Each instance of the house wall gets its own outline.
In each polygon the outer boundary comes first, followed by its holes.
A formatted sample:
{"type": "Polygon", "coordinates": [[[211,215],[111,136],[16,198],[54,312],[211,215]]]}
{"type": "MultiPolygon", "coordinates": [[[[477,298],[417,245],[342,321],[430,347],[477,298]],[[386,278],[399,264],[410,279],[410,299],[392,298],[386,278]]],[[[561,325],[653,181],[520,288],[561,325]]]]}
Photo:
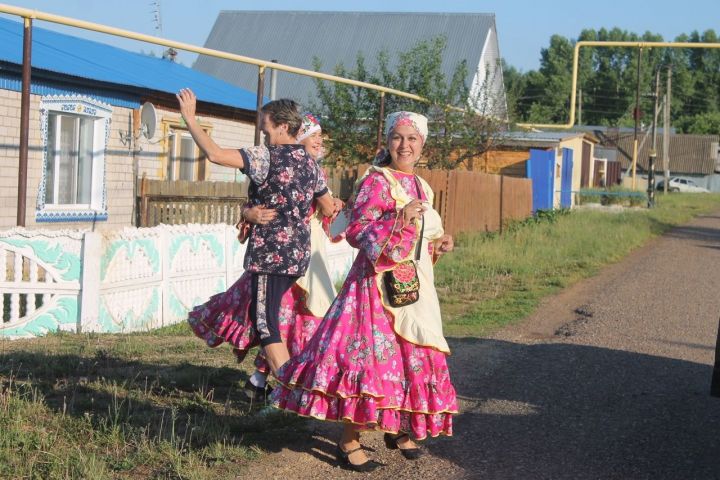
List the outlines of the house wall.
{"type": "Polygon", "coordinates": [[[500,64],[500,54],[497,36],[494,28],[490,28],[488,32],[480,59],[470,89],[470,101],[479,113],[507,120],[507,102],[505,92],[503,74],[500,64]]]}
{"type": "MultiPolygon", "coordinates": [[[[102,231],[131,226],[134,199],[133,156],[131,145],[122,142],[121,135],[132,129],[133,109],[125,106],[112,106],[111,124],[106,147],[105,166],[105,183],[107,199],[107,220],[100,221],[36,222],[37,201],[43,173],[43,142],[41,134],[40,95],[31,95],[26,213],[26,226],[30,228],[41,226],[45,228],[87,228],[102,231]]],[[[20,127],[20,92],[0,88],[0,229],[16,226],[18,166],[20,127]]],[[[165,109],[158,109],[158,131],[152,140],[140,138],[135,143],[139,177],[145,174],[150,178],[165,179],[168,141],[161,133],[162,120],[171,120],[179,124],[179,114],[165,109]]],[[[254,126],[250,123],[217,118],[200,116],[199,121],[211,129],[210,134],[220,145],[232,148],[253,145],[254,126]]],[[[220,181],[242,180],[235,170],[207,163],[207,180],[220,181]]]]}
{"type": "MultiPolygon", "coordinates": [[[[169,125],[181,125],[181,118],[178,112],[162,108],[156,108],[157,114],[157,130],[155,136],[149,140],[142,138],[137,142],[142,151],[138,157],[139,176],[146,175],[149,179],[162,180],[166,179],[169,143],[167,136],[169,125]]],[[[239,148],[254,145],[254,124],[200,115],[196,117],[200,124],[208,128],[210,136],[221,146],[227,148],[239,148]]],[[[207,174],[205,180],[212,181],[238,181],[242,179],[242,175],[237,170],[206,162],[207,174]]]]}
{"type": "MultiPolygon", "coordinates": [[[[591,161],[594,156],[594,144],[580,137],[560,141],[559,152],[563,148],[570,148],[573,152],[573,161],[572,184],[572,189],[574,193],[581,189],[582,154],[583,150],[583,144],[587,143],[590,147],[590,155],[591,161]]],[[[592,161],[591,163],[590,176],[589,181],[591,186],[594,181],[593,174],[592,161]]],[[[573,206],[575,201],[575,195],[573,195],[573,206]]]]}

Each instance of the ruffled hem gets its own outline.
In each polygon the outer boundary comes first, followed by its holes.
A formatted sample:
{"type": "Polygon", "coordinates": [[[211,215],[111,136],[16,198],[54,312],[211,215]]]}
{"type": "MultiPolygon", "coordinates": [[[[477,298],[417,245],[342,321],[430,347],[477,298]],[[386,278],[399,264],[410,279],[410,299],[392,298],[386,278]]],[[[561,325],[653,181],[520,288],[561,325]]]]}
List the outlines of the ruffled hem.
{"type": "Polygon", "coordinates": [[[213,296],[204,304],[195,307],[188,315],[188,322],[194,334],[203,340],[209,347],[214,348],[225,342],[231,345],[238,350],[246,350],[259,343],[254,328],[249,320],[250,286],[250,275],[245,273],[227,291],[213,296]]]}
{"type": "MultiPolygon", "coordinates": [[[[320,402],[319,412],[327,412],[322,403],[333,399],[342,400],[345,405],[365,405],[373,412],[377,409],[389,409],[431,415],[457,412],[456,396],[455,389],[447,376],[436,377],[433,383],[414,381],[386,380],[366,370],[360,371],[345,371],[331,370],[335,365],[321,365],[316,367],[311,354],[305,353],[291,360],[280,369],[277,376],[280,383],[278,398],[282,395],[289,396],[291,391],[304,392],[295,394],[304,396],[303,403],[312,402],[320,402]]],[[[349,418],[356,423],[367,423],[367,419],[357,419],[350,414],[349,418]]],[[[354,407],[352,411],[360,411],[359,407],[354,407]]]]}
{"type": "Polygon", "coordinates": [[[428,436],[435,437],[441,435],[452,436],[452,415],[458,412],[456,408],[437,411],[428,411],[405,409],[398,406],[382,405],[383,399],[366,396],[343,398],[332,396],[316,391],[310,391],[299,388],[290,388],[281,384],[272,393],[272,406],[276,408],[303,416],[321,420],[351,423],[364,430],[378,430],[391,433],[406,432],[411,433],[415,439],[422,440],[428,436]]]}

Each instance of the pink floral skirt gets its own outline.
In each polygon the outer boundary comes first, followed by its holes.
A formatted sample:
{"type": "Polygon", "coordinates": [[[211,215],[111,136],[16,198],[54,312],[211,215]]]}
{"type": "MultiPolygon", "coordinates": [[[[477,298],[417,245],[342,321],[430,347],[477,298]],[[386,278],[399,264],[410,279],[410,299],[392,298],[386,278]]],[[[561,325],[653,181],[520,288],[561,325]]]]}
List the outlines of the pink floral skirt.
{"type": "Polygon", "coordinates": [[[372,429],[395,433],[401,431],[412,434],[418,440],[429,436],[452,435],[452,414],[457,413],[456,393],[450,378],[445,354],[432,348],[415,345],[398,336],[392,328],[393,317],[383,306],[376,284],[376,277],[367,259],[359,254],[339,294],[313,336],[299,355],[291,358],[278,372],[280,386],[273,391],[271,403],[278,408],[316,419],[350,422],[357,425],[359,429],[372,429]]]}
{"type": "MultiPolygon", "coordinates": [[[[192,331],[210,347],[216,347],[225,342],[231,345],[239,362],[244,359],[249,349],[259,344],[259,338],[250,318],[249,309],[252,296],[251,285],[251,273],[245,272],[227,291],[214,295],[204,304],[197,306],[189,313],[188,321],[192,331]]],[[[282,298],[279,324],[281,337],[286,343],[291,356],[298,355],[317,328],[322,319],[311,314],[306,307],[306,292],[294,284],[282,298]]],[[[256,356],[255,365],[258,370],[268,373],[269,367],[261,350],[256,356]]]]}

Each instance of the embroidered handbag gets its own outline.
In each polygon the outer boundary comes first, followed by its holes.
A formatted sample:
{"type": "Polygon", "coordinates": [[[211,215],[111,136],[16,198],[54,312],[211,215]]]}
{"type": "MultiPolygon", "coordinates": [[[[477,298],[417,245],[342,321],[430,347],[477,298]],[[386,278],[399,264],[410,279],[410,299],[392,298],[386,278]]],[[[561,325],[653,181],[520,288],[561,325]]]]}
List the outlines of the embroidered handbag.
{"type": "Polygon", "coordinates": [[[392,307],[401,307],[409,305],[419,300],[419,280],[415,263],[413,260],[408,260],[398,264],[393,270],[384,272],[383,277],[384,282],[388,296],[388,301],[392,307]]]}
{"type": "Polygon", "coordinates": [[[238,240],[242,245],[246,242],[250,234],[251,230],[252,224],[247,221],[243,216],[243,212],[247,205],[247,202],[241,206],[240,211],[240,219],[235,226],[238,230],[238,234],[237,236],[238,240]]]}
{"type": "Polygon", "coordinates": [[[238,234],[237,236],[238,240],[242,245],[246,242],[250,234],[251,228],[252,225],[242,218],[235,226],[238,230],[238,234]]]}
{"type": "Polygon", "coordinates": [[[419,300],[419,293],[420,285],[415,262],[420,259],[424,229],[424,219],[423,217],[420,235],[416,245],[415,260],[408,260],[398,263],[394,269],[384,272],[383,279],[388,296],[388,301],[392,307],[403,307],[414,303],[419,300]]]}

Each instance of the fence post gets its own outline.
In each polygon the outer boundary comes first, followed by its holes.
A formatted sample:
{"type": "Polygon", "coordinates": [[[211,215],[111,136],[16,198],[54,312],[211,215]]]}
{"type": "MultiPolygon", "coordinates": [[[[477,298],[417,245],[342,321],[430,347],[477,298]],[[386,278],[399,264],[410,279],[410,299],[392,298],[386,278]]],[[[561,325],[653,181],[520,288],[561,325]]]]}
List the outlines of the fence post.
{"type": "Polygon", "coordinates": [[[237,242],[237,233],[234,226],[226,225],[225,228],[225,273],[226,283],[225,288],[229,289],[236,279],[233,277],[234,265],[234,261],[233,248],[234,242],[237,242]]]}
{"type": "Polygon", "coordinates": [[[161,317],[161,326],[167,326],[166,321],[170,314],[170,304],[169,304],[171,284],[170,277],[170,270],[171,260],[169,252],[170,242],[170,233],[168,228],[159,225],[159,229],[158,244],[158,248],[160,259],[160,275],[161,317]]]}
{"type": "Polygon", "coordinates": [[[96,323],[99,317],[100,292],[101,272],[100,268],[102,255],[102,236],[97,232],[88,232],[83,235],[82,258],[82,272],[80,282],[80,314],[78,320],[77,333],[82,333],[85,325],[96,323]]]}
{"type": "Polygon", "coordinates": [[[382,133],[384,116],[385,96],[385,92],[380,92],[380,105],[378,119],[377,137],[376,148],[376,154],[378,150],[379,151],[382,145],[382,133]]]}
{"type": "Polygon", "coordinates": [[[147,188],[148,190],[148,183],[147,178],[145,173],[143,173],[140,186],[140,217],[139,226],[143,227],[147,227],[149,221],[148,216],[149,202],[147,188]]]}
{"type": "Polygon", "coordinates": [[[500,175],[500,187],[499,210],[499,233],[501,234],[503,233],[504,205],[503,207],[504,197],[504,175],[500,175]]]}

